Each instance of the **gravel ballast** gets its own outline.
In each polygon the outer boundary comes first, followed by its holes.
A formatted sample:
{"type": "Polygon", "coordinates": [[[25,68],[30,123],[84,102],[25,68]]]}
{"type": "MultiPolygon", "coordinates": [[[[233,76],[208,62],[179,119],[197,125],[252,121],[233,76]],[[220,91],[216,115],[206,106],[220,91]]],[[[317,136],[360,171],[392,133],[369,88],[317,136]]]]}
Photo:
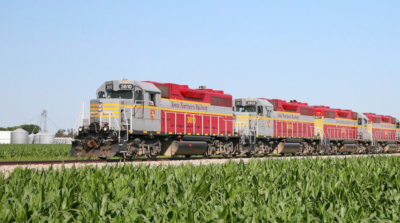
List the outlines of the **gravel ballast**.
{"type": "Polygon", "coordinates": [[[145,163],[137,162],[130,162],[122,163],[124,162],[116,163],[87,163],[65,164],[58,164],[46,165],[42,164],[34,165],[22,165],[4,166],[0,166],[0,174],[7,178],[12,171],[16,168],[24,168],[40,170],[46,170],[50,168],[61,170],[63,168],[71,168],[75,166],[77,168],[83,167],[90,166],[101,168],[105,166],[126,165],[131,165],[135,166],[140,165],[148,165],[149,167],[166,166],[170,165],[174,166],[185,165],[190,163],[196,166],[200,165],[221,164],[225,163],[229,161],[238,162],[242,161],[246,163],[252,160],[259,160],[276,159],[278,160],[283,159],[288,160],[293,159],[316,158],[350,158],[370,156],[385,156],[400,155],[398,154],[390,154],[376,155],[370,154],[372,155],[368,155],[336,156],[305,156],[283,157],[267,157],[251,158],[221,159],[213,159],[191,160],[167,161],[154,161],[145,163]]]}

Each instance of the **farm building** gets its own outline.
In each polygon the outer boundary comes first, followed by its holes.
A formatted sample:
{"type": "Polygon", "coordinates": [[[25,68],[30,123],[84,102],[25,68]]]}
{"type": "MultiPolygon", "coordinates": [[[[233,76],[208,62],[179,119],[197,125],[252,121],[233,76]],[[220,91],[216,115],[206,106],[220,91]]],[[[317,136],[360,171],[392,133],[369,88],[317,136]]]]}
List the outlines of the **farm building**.
{"type": "Polygon", "coordinates": [[[11,131],[0,131],[0,144],[10,144],[11,136],[11,131]]]}

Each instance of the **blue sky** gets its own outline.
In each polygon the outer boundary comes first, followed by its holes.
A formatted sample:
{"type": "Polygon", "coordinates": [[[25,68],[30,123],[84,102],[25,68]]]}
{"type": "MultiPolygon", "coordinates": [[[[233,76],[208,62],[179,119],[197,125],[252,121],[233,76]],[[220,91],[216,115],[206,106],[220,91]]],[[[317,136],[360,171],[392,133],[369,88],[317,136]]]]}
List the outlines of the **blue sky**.
{"type": "MultiPolygon", "coordinates": [[[[1,0],[0,5],[0,85],[2,92],[0,100],[0,126],[13,126],[23,124],[40,113],[44,108],[48,108],[50,117],[60,129],[73,127],[78,116],[80,101],[88,101],[95,96],[96,89],[105,81],[114,79],[147,80],[185,84],[196,88],[202,85],[229,93],[236,97],[262,97],[289,100],[294,99],[314,105],[322,104],[338,108],[393,115],[400,118],[400,1],[280,1],[190,0],[158,1],[9,1],[1,0]]],[[[50,130],[55,132],[57,128],[50,124],[50,130]]]]}

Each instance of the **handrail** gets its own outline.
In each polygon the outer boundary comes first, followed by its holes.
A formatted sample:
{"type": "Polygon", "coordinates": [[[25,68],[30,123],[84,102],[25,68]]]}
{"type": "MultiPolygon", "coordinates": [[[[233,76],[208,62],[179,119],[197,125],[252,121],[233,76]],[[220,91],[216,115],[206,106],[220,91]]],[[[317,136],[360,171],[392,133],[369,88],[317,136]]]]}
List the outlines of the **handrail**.
{"type": "MultiPolygon", "coordinates": [[[[113,115],[114,120],[118,127],[118,142],[120,142],[120,136],[121,128],[118,123],[118,121],[115,116],[113,112],[109,113],[109,122],[110,126],[112,122],[111,121],[111,115],[113,115]]],[[[101,123],[100,121],[100,125],[101,127],[101,123]]],[[[101,115],[100,116],[101,118],[101,115]]]]}
{"type": "Polygon", "coordinates": [[[392,139],[396,140],[396,132],[382,131],[375,131],[373,134],[374,137],[378,140],[394,140],[392,139]]]}
{"type": "Polygon", "coordinates": [[[136,106],[138,106],[138,103],[136,102],[141,102],[142,108],[141,106],[142,112],[142,117],[140,118],[144,118],[144,102],[146,101],[142,100],[135,100],[133,107],[134,110],[135,108],[135,113],[134,111],[133,115],[136,119],[136,114],[138,110],[139,112],[140,108],[136,111],[136,106]]]}
{"type": "Polygon", "coordinates": [[[332,127],[328,127],[327,130],[327,134],[329,138],[338,139],[352,139],[356,140],[357,138],[358,129],[351,129],[332,127]],[[333,131],[333,135],[332,133],[333,131]]]}
{"type": "Polygon", "coordinates": [[[210,118],[209,134],[213,136],[212,127],[212,122],[213,118],[217,118],[218,119],[217,123],[218,123],[217,131],[219,135],[220,133],[220,118],[224,123],[225,136],[226,134],[227,136],[227,131],[228,125],[227,127],[228,122],[232,122],[233,125],[234,120],[227,120],[223,117],[216,115],[212,115],[194,114],[190,114],[182,112],[173,112],[165,111],[163,110],[165,116],[164,119],[164,132],[168,132],[168,114],[173,114],[174,116],[174,134],[177,134],[177,126],[178,114],[184,115],[183,116],[184,130],[184,134],[187,134],[188,129],[187,122],[187,117],[190,116],[194,119],[192,119],[193,129],[193,134],[196,134],[196,119],[195,121],[196,116],[200,116],[201,118],[201,123],[202,121],[201,128],[202,128],[201,133],[203,135],[205,134],[204,129],[204,120],[205,116],[210,118]]]}
{"type": "Polygon", "coordinates": [[[104,111],[98,112],[100,111],[93,111],[95,112],[90,111],[90,105],[89,108],[89,112],[85,112],[84,107],[85,107],[84,104],[90,104],[90,102],[87,102],[81,101],[81,107],[78,118],[75,125],[73,130],[74,138],[75,140],[75,130],[77,129],[77,125],[83,126],[83,121],[85,118],[85,116],[88,116],[90,119],[90,116],[95,115],[99,115],[99,123],[100,127],[101,127],[103,123],[103,119],[102,116],[104,115],[108,115],[108,120],[109,128],[112,129],[116,129],[114,128],[113,127],[113,122],[110,121],[113,120],[114,120],[116,124],[116,126],[118,130],[118,140],[120,143],[120,136],[121,128],[118,122],[118,120],[113,111],[104,111]]]}
{"type": "Polygon", "coordinates": [[[323,128],[322,128],[315,126],[313,127],[317,130],[319,130],[318,133],[321,133],[320,138],[322,139],[326,138],[325,132],[324,132],[323,128]]]}
{"type": "Polygon", "coordinates": [[[310,138],[315,136],[315,125],[308,123],[292,121],[274,121],[274,136],[278,136],[280,132],[280,138],[281,137],[294,137],[294,136],[296,132],[297,133],[297,137],[304,138],[310,138]],[[296,131],[295,133],[294,127],[295,125],[296,127],[296,131]],[[280,131],[278,129],[280,126],[280,131]],[[286,131],[283,130],[286,128],[286,131]],[[290,129],[291,131],[288,130],[290,129]]]}

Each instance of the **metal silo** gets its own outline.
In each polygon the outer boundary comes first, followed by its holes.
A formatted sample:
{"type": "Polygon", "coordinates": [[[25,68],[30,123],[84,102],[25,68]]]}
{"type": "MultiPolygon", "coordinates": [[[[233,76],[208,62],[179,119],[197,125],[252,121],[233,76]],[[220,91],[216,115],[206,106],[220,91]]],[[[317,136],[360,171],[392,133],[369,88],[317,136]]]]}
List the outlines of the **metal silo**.
{"type": "Polygon", "coordinates": [[[20,128],[13,131],[11,133],[11,144],[27,144],[28,142],[28,132],[20,128]]]}
{"type": "Polygon", "coordinates": [[[34,139],[33,143],[36,144],[40,144],[40,135],[43,133],[40,132],[34,135],[34,139]]]}
{"type": "Polygon", "coordinates": [[[34,140],[34,138],[35,134],[31,133],[33,134],[28,135],[28,144],[33,144],[34,140]]]}
{"type": "Polygon", "coordinates": [[[42,133],[40,136],[40,144],[53,144],[54,142],[54,140],[55,136],[49,133],[42,133]]]}

